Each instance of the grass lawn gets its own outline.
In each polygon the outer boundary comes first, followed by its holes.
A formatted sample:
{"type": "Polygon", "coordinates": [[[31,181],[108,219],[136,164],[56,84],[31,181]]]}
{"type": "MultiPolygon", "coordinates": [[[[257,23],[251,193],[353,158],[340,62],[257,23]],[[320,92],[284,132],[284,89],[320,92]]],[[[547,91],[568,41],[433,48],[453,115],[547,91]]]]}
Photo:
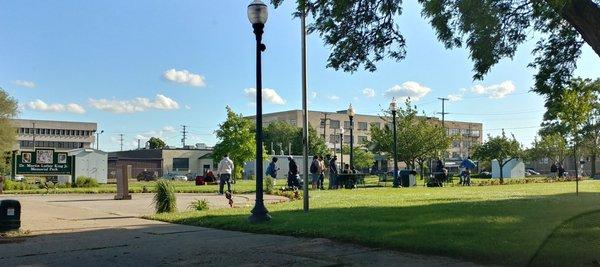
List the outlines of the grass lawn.
{"type": "MultiPolygon", "coordinates": [[[[65,188],[43,189],[35,188],[37,189],[17,190],[5,190],[4,194],[55,194],[78,193],[116,193],[116,184],[103,184],[98,187],[88,188],[65,188]]],[[[210,185],[196,186],[193,181],[174,181],[175,186],[177,193],[214,193],[218,192],[219,186],[217,185],[210,185]]],[[[241,194],[255,192],[255,182],[250,180],[241,180],[243,181],[238,181],[232,186],[235,193],[241,194]]],[[[129,193],[142,193],[144,186],[150,192],[154,192],[155,182],[131,182],[129,185],[129,193]]]]}
{"type": "Polygon", "coordinates": [[[251,208],[225,209],[157,215],[151,218],[170,222],[260,233],[269,233],[310,237],[321,237],[373,246],[423,254],[445,255],[479,262],[512,265],[527,265],[530,261],[534,265],[573,265],[573,257],[563,256],[572,252],[577,252],[577,263],[590,265],[598,258],[600,234],[598,223],[600,219],[600,181],[585,181],[580,184],[581,193],[577,197],[574,193],[575,182],[566,182],[493,186],[429,188],[417,187],[408,189],[382,188],[362,188],[351,190],[311,191],[311,213],[302,212],[302,201],[268,205],[273,221],[255,226],[246,222],[251,208]]]}

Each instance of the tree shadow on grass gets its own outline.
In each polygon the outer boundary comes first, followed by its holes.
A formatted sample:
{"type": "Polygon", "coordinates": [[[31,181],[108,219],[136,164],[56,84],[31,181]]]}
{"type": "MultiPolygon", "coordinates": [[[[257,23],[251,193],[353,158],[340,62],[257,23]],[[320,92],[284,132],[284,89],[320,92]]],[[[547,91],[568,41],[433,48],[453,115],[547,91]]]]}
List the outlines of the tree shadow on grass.
{"type": "MultiPolygon", "coordinates": [[[[579,214],[599,209],[600,193],[580,193],[579,197],[572,194],[544,195],[513,199],[481,201],[461,201],[449,199],[447,203],[438,203],[426,205],[390,206],[322,207],[316,206],[307,214],[297,207],[270,206],[272,221],[264,224],[251,224],[247,222],[248,213],[238,211],[237,214],[184,216],[180,219],[168,220],[176,223],[196,225],[225,229],[308,237],[321,237],[373,246],[423,254],[441,255],[473,260],[481,262],[524,266],[528,264],[535,253],[557,226],[579,214]]],[[[548,255],[543,255],[561,265],[570,265],[558,255],[548,255]]],[[[565,251],[587,249],[583,246],[575,247],[559,247],[565,251]]]]}

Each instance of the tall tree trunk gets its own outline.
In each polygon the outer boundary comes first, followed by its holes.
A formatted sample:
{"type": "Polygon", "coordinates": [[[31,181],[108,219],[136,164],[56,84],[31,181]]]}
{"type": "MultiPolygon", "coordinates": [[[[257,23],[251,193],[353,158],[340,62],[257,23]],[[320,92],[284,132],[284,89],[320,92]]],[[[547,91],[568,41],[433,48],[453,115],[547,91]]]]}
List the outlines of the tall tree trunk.
{"type": "MultiPolygon", "coordinates": [[[[580,33],[587,44],[591,46],[598,56],[600,56],[600,7],[591,0],[566,0],[559,3],[564,3],[561,10],[561,16],[580,33]]],[[[557,2],[554,0],[545,0],[550,3],[557,2]]]]}
{"type": "Polygon", "coordinates": [[[503,168],[506,163],[507,162],[504,162],[498,161],[498,163],[500,170],[500,183],[503,184],[503,168]]]}
{"type": "Polygon", "coordinates": [[[597,155],[595,151],[594,151],[591,156],[591,173],[590,175],[592,179],[594,179],[596,174],[596,163],[597,155]]]}

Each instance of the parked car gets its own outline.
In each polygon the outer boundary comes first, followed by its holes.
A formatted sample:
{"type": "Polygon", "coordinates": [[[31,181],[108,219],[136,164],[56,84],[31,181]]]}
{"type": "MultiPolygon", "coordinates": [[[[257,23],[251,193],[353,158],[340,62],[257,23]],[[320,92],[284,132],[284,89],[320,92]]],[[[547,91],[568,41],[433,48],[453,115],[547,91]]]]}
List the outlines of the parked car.
{"type": "Polygon", "coordinates": [[[183,175],[177,175],[175,176],[174,176],[172,180],[177,181],[188,181],[188,177],[183,175]]]}
{"type": "Polygon", "coordinates": [[[527,176],[527,174],[532,175],[540,175],[540,173],[531,168],[525,170],[527,176]]]}

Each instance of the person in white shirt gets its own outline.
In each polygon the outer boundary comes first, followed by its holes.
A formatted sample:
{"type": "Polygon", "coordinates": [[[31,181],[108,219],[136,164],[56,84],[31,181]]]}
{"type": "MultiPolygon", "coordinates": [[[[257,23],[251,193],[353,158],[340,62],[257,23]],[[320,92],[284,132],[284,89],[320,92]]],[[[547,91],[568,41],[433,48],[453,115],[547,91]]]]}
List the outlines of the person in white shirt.
{"type": "Polygon", "coordinates": [[[227,191],[231,193],[231,176],[234,170],[234,165],[232,160],[230,159],[228,154],[219,162],[218,167],[218,174],[220,178],[219,189],[219,193],[223,195],[223,191],[225,183],[227,183],[227,191]]]}

